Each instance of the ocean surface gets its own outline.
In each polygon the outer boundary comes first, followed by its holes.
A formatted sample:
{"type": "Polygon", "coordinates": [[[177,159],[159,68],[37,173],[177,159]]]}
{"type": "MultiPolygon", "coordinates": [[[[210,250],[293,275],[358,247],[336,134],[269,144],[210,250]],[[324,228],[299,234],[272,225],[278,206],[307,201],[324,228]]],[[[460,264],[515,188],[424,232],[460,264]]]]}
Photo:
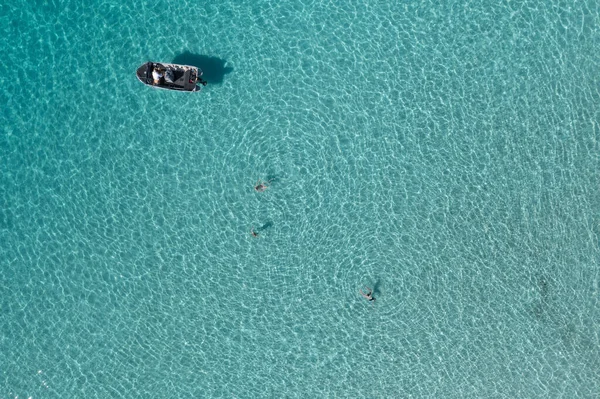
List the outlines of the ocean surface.
{"type": "Polygon", "coordinates": [[[0,398],[599,398],[600,394],[600,1],[591,1],[323,1],[142,1],[4,0],[0,5],[0,364],[0,398]],[[199,93],[175,93],[148,88],[136,80],[135,68],[149,60],[201,66],[209,84],[199,93]],[[358,292],[366,286],[374,291],[375,302],[366,301],[358,292]],[[269,181],[266,192],[254,192],[258,180],[269,181]]]}

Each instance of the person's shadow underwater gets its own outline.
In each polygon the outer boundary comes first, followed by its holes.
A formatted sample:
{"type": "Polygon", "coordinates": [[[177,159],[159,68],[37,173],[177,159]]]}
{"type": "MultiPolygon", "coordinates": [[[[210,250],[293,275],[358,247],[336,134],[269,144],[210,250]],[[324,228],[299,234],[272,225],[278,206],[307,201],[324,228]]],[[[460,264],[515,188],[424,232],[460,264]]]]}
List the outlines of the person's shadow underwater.
{"type": "Polygon", "coordinates": [[[233,71],[233,68],[226,66],[227,61],[219,58],[203,55],[193,54],[189,52],[184,52],[173,59],[172,63],[177,64],[194,66],[200,68],[203,72],[202,78],[209,84],[218,84],[222,83],[225,75],[233,71]]]}
{"type": "Polygon", "coordinates": [[[371,292],[375,295],[377,295],[381,294],[380,288],[381,284],[381,280],[377,277],[375,282],[373,286],[373,292],[371,292]]]}

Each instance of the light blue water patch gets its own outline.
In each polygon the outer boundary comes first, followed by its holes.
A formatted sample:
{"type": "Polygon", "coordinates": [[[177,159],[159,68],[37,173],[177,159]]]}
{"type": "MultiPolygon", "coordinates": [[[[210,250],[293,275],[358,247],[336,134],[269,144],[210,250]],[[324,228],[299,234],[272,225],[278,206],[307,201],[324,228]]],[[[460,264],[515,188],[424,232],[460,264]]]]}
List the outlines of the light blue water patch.
{"type": "Polygon", "coordinates": [[[307,2],[90,2],[21,0],[0,5],[0,88],[0,398],[28,397],[225,398],[287,397],[588,398],[600,396],[599,210],[599,5],[594,2],[481,3],[307,2]],[[172,93],[148,88],[136,80],[135,69],[148,60],[201,65],[210,84],[199,93],[172,93]],[[369,304],[357,291],[368,285],[377,301],[369,304]],[[259,178],[271,182],[264,193],[252,189],[259,178]]]}

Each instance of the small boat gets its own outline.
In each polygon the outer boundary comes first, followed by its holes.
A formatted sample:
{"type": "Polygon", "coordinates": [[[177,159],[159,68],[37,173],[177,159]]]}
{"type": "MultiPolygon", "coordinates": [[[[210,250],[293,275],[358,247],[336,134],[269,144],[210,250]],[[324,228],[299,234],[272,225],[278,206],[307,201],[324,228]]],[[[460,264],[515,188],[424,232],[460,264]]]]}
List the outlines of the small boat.
{"type": "Polygon", "coordinates": [[[201,78],[202,72],[199,68],[192,66],[163,63],[147,62],[138,68],[136,74],[138,79],[143,83],[149,86],[161,89],[181,91],[188,91],[192,92],[202,90],[198,84],[205,86],[208,83],[201,78]]]}

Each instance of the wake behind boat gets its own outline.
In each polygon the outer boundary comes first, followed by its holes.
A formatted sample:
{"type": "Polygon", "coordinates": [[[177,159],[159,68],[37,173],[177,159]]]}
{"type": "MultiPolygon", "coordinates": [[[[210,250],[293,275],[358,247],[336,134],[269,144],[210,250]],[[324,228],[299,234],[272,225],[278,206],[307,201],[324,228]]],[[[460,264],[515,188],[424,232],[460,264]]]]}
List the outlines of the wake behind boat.
{"type": "Polygon", "coordinates": [[[174,64],[147,62],[138,68],[136,74],[139,80],[146,85],[161,89],[181,91],[200,91],[201,87],[198,84],[205,86],[207,82],[201,79],[202,72],[199,68],[192,66],[174,64]]]}

